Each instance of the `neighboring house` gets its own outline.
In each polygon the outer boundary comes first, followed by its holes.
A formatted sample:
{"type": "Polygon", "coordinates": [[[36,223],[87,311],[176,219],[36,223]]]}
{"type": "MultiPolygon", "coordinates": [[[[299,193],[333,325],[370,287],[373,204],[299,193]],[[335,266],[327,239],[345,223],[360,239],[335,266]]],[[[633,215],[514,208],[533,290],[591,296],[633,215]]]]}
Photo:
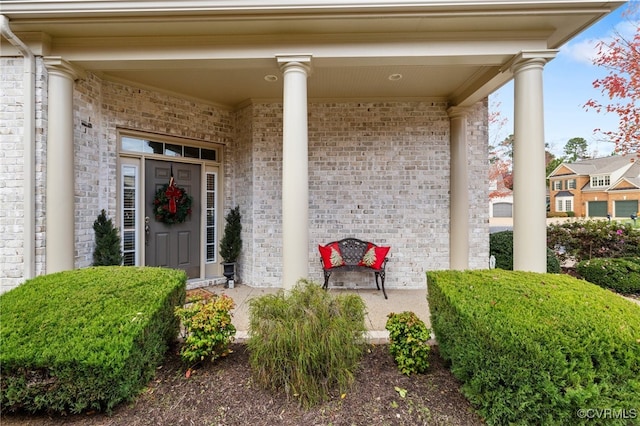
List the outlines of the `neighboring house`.
{"type": "MultiPolygon", "coordinates": [[[[1,43],[0,168],[1,290],[5,291],[36,275],[90,266],[94,247],[93,223],[103,208],[114,219],[122,237],[126,265],[158,265],[185,269],[193,285],[212,282],[222,276],[218,248],[226,212],[239,204],[242,217],[243,251],[239,260],[239,277],[248,285],[291,288],[300,277],[322,278],[317,246],[347,236],[392,246],[386,287],[426,287],[425,270],[485,268],[488,260],[488,95],[513,78],[515,135],[514,182],[514,268],[543,272],[546,266],[544,210],[543,68],[563,44],[618,7],[623,1],[445,1],[273,0],[55,1],[3,0],[0,10],[1,43]],[[152,212],[156,189],[169,182],[172,171],[178,185],[193,196],[192,213],[186,222],[169,226],[156,220],[152,212]]],[[[371,285],[370,274],[336,275],[336,283],[371,285]]]]}
{"type": "Polygon", "coordinates": [[[491,164],[490,167],[489,203],[490,207],[489,213],[491,217],[501,218],[506,217],[510,218],[513,217],[513,192],[509,187],[513,185],[512,176],[511,172],[502,173],[495,169],[495,165],[491,164]]]}
{"type": "Polygon", "coordinates": [[[631,154],[584,160],[573,163],[562,163],[549,175],[551,200],[551,212],[572,212],[579,217],[587,217],[604,218],[610,216],[616,218],[628,218],[632,215],[637,215],[640,210],[640,152],[631,154]]]}

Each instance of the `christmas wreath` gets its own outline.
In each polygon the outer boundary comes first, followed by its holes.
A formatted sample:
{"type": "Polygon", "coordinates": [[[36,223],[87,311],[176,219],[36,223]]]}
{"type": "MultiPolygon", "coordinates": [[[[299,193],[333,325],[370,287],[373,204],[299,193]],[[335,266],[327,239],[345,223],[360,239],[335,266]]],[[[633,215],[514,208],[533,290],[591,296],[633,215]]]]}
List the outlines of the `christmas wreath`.
{"type": "Polygon", "coordinates": [[[157,190],[153,202],[153,209],[156,220],[164,223],[168,225],[179,223],[183,223],[192,212],[191,208],[193,199],[184,189],[176,185],[172,178],[169,184],[166,184],[157,190]]]}

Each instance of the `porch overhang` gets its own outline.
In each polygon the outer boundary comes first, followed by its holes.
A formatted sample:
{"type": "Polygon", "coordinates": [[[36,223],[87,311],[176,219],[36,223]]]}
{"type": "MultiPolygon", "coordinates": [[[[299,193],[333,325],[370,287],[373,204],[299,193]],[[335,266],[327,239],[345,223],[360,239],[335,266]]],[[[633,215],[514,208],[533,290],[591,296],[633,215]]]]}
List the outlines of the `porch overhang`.
{"type": "MultiPolygon", "coordinates": [[[[13,30],[38,54],[61,57],[102,77],[157,89],[232,108],[250,99],[281,99],[283,82],[266,76],[279,76],[274,54],[312,52],[314,57],[314,76],[309,81],[309,99],[382,99],[441,98],[456,106],[470,105],[487,96],[513,77],[507,64],[523,50],[555,49],[623,3],[619,1],[467,1],[463,2],[319,0],[296,2],[285,0],[205,1],[48,1],[4,0],[2,13],[9,18],[13,30]]],[[[2,51],[13,48],[3,40],[2,51]]]]}

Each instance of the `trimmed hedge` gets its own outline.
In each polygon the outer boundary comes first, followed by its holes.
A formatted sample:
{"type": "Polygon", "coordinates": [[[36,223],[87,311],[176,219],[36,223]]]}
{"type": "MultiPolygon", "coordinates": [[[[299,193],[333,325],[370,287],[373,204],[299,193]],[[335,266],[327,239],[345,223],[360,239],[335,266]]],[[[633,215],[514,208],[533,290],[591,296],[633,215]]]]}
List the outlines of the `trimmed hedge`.
{"type": "MultiPolygon", "coordinates": [[[[496,259],[496,268],[508,270],[513,270],[513,231],[502,231],[490,234],[490,255],[494,255],[496,259]]],[[[560,263],[557,257],[553,251],[547,248],[547,273],[560,273],[561,271],[560,263]]]]}
{"type": "Polygon", "coordinates": [[[640,261],[629,258],[595,258],[579,262],[576,266],[576,272],[584,279],[599,286],[610,289],[623,294],[629,294],[640,293],[640,261]]]}
{"type": "Polygon", "coordinates": [[[75,413],[90,409],[110,411],[119,402],[132,399],[153,376],[170,343],[177,337],[179,322],[174,314],[174,307],[184,303],[186,290],[185,272],[167,269],[109,266],[89,268],[39,276],[0,296],[0,324],[2,379],[0,386],[0,401],[3,411],[43,411],[64,413],[69,411],[75,413]]]}
{"type": "Polygon", "coordinates": [[[607,419],[608,424],[639,424],[640,386],[640,308],[632,302],[592,284],[569,276],[495,270],[478,271],[428,271],[428,300],[431,312],[431,323],[437,339],[441,356],[450,362],[452,373],[463,382],[462,391],[489,424],[593,424],[593,419],[581,418],[578,410],[609,409],[616,413],[628,413],[627,418],[607,419]]]}

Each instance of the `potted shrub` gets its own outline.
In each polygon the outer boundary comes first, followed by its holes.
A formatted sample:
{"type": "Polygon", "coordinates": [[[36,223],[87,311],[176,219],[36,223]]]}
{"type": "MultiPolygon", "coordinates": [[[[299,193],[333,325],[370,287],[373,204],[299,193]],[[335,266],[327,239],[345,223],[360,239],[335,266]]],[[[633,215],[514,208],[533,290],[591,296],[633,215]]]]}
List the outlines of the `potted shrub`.
{"type": "Polygon", "coordinates": [[[237,260],[240,254],[242,248],[241,229],[242,231],[241,220],[241,216],[238,205],[234,209],[230,210],[225,219],[226,223],[222,240],[220,242],[220,254],[223,260],[223,274],[227,279],[227,285],[232,287],[235,274],[237,260]]]}
{"type": "Polygon", "coordinates": [[[123,260],[121,248],[121,240],[117,229],[114,225],[111,219],[107,217],[106,211],[102,209],[100,214],[94,222],[93,227],[95,234],[95,248],[93,256],[93,266],[100,266],[121,265],[123,260]]]}

